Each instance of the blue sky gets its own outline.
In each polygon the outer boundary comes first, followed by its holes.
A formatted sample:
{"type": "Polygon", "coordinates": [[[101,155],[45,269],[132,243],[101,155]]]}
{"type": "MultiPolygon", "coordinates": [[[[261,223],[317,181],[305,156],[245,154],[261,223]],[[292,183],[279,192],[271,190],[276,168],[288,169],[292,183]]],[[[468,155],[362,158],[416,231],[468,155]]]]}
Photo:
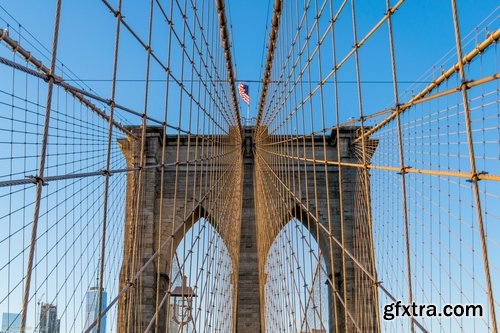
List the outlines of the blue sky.
{"type": "MultiPolygon", "coordinates": [[[[398,61],[399,81],[415,81],[420,75],[436,64],[443,54],[454,46],[450,1],[406,1],[400,8],[393,19],[396,54],[398,61]]],[[[63,2],[63,11],[58,59],[82,79],[111,79],[112,48],[114,33],[114,19],[100,1],[63,2]]],[[[227,14],[232,26],[233,56],[238,80],[260,80],[261,65],[267,51],[267,38],[265,34],[272,12],[272,5],[267,1],[227,1],[227,14]]],[[[25,1],[5,0],[0,4],[44,45],[50,49],[54,5],[53,1],[25,1]]],[[[458,1],[460,26],[463,34],[470,32],[497,4],[495,0],[473,1],[458,1]]],[[[358,37],[363,36],[375,23],[385,11],[385,2],[359,1],[357,5],[358,37]]],[[[148,3],[124,1],[123,12],[129,23],[146,38],[148,3]]],[[[119,79],[144,79],[144,62],[139,50],[134,47],[129,47],[127,57],[132,60],[127,63],[127,72],[121,71],[119,79]]],[[[379,56],[367,57],[362,65],[371,68],[365,72],[364,81],[391,81],[390,72],[383,70],[378,63],[379,56]]],[[[251,114],[255,115],[259,94],[259,82],[249,82],[251,99],[251,114]]],[[[109,96],[110,82],[87,82],[87,84],[104,96],[109,96]]],[[[381,36],[373,38],[373,45],[367,44],[362,52],[377,54],[377,40],[386,38],[385,29],[381,36]]],[[[390,95],[382,93],[379,101],[375,97],[378,109],[389,102],[390,95]]],[[[372,91],[391,91],[387,88],[386,84],[371,84],[372,91]]],[[[122,86],[126,90],[142,88],[143,83],[130,83],[122,86]]],[[[7,22],[16,28],[17,24],[3,13],[1,23],[4,27],[7,22]]],[[[153,70],[152,78],[163,79],[162,73],[153,70]]],[[[349,48],[352,44],[351,37],[347,33],[345,46],[349,48]]],[[[132,106],[139,108],[141,102],[131,101],[132,106]]],[[[338,79],[353,80],[348,75],[338,79]]],[[[339,5],[341,1],[334,1],[334,5],[339,5]]],[[[154,51],[161,52],[158,46],[154,51]]],[[[409,85],[402,84],[402,89],[409,85]]],[[[116,0],[110,2],[115,6],[116,0]]],[[[245,113],[245,106],[241,104],[245,113]]]]}

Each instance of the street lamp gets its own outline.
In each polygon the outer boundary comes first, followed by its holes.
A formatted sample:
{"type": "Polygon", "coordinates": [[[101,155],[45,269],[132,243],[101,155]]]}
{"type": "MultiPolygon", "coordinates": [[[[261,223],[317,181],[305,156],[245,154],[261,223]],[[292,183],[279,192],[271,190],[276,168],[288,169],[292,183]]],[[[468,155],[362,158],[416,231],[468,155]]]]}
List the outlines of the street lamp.
{"type": "Polygon", "coordinates": [[[196,295],[191,287],[187,286],[187,278],[183,275],[181,278],[181,286],[177,286],[170,294],[174,299],[172,319],[173,319],[175,323],[179,324],[181,327],[187,324],[193,320],[192,315],[192,300],[196,295]]]}

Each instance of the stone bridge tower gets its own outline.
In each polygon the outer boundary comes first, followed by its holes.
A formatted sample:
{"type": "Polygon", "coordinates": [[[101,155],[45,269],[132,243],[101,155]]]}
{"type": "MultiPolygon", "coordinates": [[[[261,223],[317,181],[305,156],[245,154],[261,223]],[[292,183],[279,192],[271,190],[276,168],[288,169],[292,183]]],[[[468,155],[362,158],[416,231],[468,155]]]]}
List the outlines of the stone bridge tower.
{"type": "MultiPolygon", "coordinates": [[[[364,332],[375,332],[376,326],[377,286],[359,269],[360,265],[375,276],[372,249],[372,235],[367,214],[369,210],[369,180],[362,167],[360,148],[354,140],[359,133],[359,127],[341,127],[338,134],[335,128],[325,140],[322,136],[307,137],[301,138],[264,136],[261,158],[273,161],[273,171],[259,170],[256,174],[255,185],[258,192],[263,193],[260,189],[269,188],[268,184],[273,182],[273,172],[281,175],[287,174],[288,179],[292,179],[289,185],[292,195],[285,198],[278,188],[264,199],[275,202],[264,202],[262,196],[257,196],[255,207],[257,226],[265,226],[268,221],[280,221],[282,227],[265,232],[275,232],[259,244],[259,268],[261,283],[261,298],[264,299],[264,285],[266,281],[265,263],[270,247],[282,228],[293,219],[300,221],[309,231],[315,239],[324,258],[329,281],[325,281],[336,289],[336,296],[329,287],[329,332],[335,332],[335,320],[340,331],[358,331],[352,321],[363,321],[363,326],[357,328],[364,332]],[[293,169],[285,163],[281,164],[271,157],[281,155],[302,157],[293,169]],[[293,152],[290,146],[275,152],[270,151],[275,146],[268,143],[290,140],[298,143],[293,152]],[[287,202],[286,207],[290,207],[287,217],[264,207],[283,207],[282,201],[287,202]],[[343,167],[339,176],[339,168],[337,164],[339,155],[342,162],[353,166],[343,167]],[[342,237],[341,216],[341,205],[343,209],[344,228],[342,237]],[[312,164],[312,160],[329,162],[326,169],[324,163],[312,164]],[[347,303],[348,314],[341,304],[345,299],[347,303]],[[333,297],[337,297],[337,308],[335,311],[333,297]],[[342,194],[339,185],[340,176],[342,180],[342,194]],[[343,237],[345,251],[340,247],[343,237]],[[350,256],[356,258],[356,264],[350,256]]],[[[367,159],[371,157],[378,144],[377,140],[366,140],[367,159]]],[[[269,162],[256,164],[260,166],[269,162]]]]}
{"type": "MultiPolygon", "coordinates": [[[[127,175],[124,254],[120,278],[120,289],[129,283],[135,272],[150,259],[161,245],[160,260],[147,266],[140,274],[139,283],[135,283],[128,294],[118,303],[118,332],[143,332],[154,315],[158,295],[165,295],[170,282],[169,272],[173,254],[184,233],[201,217],[208,217],[209,222],[218,226],[217,230],[228,248],[239,250],[230,252],[234,269],[233,286],[237,286],[237,294],[234,298],[234,331],[240,333],[264,332],[265,327],[263,297],[265,280],[264,267],[267,254],[272,242],[264,243],[256,238],[259,220],[274,218],[262,209],[263,203],[254,194],[267,181],[256,168],[254,150],[259,148],[252,141],[253,127],[243,127],[244,133],[243,145],[239,148],[230,143],[238,141],[228,136],[218,138],[226,142],[224,154],[231,157],[221,164],[212,167],[215,174],[218,168],[231,169],[229,184],[221,185],[215,194],[227,196],[228,206],[222,210],[208,205],[204,199],[212,189],[201,186],[195,190],[193,184],[201,184],[194,169],[188,165],[176,162],[194,159],[194,141],[200,148],[208,144],[208,138],[194,135],[163,137],[161,128],[148,127],[144,155],[145,163],[141,173],[134,172],[127,175]],[[163,179],[161,175],[163,140],[166,140],[165,165],[163,179]],[[227,230],[236,226],[240,229],[239,239],[227,230]],[[165,194],[160,201],[161,178],[165,194]],[[181,206],[174,198],[186,198],[181,206]],[[142,177],[141,187],[137,188],[137,177],[142,177]],[[228,168],[235,160],[240,164],[236,167],[228,168]]],[[[298,200],[290,203],[294,208],[288,219],[280,222],[284,226],[293,217],[305,224],[311,217],[311,207],[318,213],[317,218],[324,228],[310,229],[324,255],[328,273],[338,283],[335,287],[341,297],[346,290],[351,316],[373,316],[373,329],[376,324],[375,317],[376,298],[372,292],[372,281],[360,281],[366,290],[360,295],[360,282],[352,261],[347,259],[345,280],[341,269],[342,251],[330,238],[326,230],[340,240],[340,214],[338,188],[338,166],[328,166],[330,211],[326,211],[327,196],[324,175],[315,177],[317,189],[323,189],[318,193],[317,208],[313,202],[305,202],[305,192],[312,189],[302,185],[302,193],[297,193],[298,200]],[[340,281],[346,281],[345,288],[340,281]]],[[[372,255],[368,249],[363,253],[355,253],[356,243],[371,243],[371,235],[363,216],[359,216],[361,202],[355,200],[361,179],[359,168],[342,168],[345,245],[365,267],[370,267],[372,255]]],[[[329,161],[337,161],[337,144],[341,145],[341,156],[343,161],[360,163],[352,143],[357,128],[342,128],[338,138],[333,134],[328,138],[326,156],[329,161]]],[[[140,142],[125,137],[119,143],[129,168],[138,168],[140,155],[140,142]]],[[[344,322],[345,313],[337,307],[337,312],[333,311],[332,293],[329,287],[330,319],[330,332],[335,332],[332,316],[336,316],[341,328],[347,325],[351,329],[351,324],[344,322]]],[[[305,142],[309,150],[315,145],[323,147],[323,139],[318,137],[309,137],[305,142]]],[[[158,318],[158,332],[166,332],[166,315],[158,318]]],[[[309,186],[313,185],[313,173],[306,172],[308,179],[309,186]]],[[[277,192],[274,200],[281,200],[277,192]]],[[[139,134],[140,128],[131,128],[139,134]]],[[[316,158],[321,159],[325,157],[317,154],[316,158]]]]}

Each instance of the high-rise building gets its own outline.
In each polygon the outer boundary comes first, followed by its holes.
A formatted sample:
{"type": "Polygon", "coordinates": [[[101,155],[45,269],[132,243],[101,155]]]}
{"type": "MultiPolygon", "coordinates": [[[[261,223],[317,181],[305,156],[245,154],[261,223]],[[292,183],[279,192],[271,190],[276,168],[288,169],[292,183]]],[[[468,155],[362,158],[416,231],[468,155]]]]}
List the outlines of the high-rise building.
{"type": "Polygon", "coordinates": [[[57,306],[50,304],[42,303],[40,309],[40,310],[39,333],[59,333],[60,322],[57,318],[57,306]]]}
{"type": "Polygon", "coordinates": [[[2,330],[0,330],[4,333],[10,333],[19,332],[20,326],[20,321],[21,317],[19,313],[3,313],[2,316],[2,330]]]}
{"type": "MultiPolygon", "coordinates": [[[[97,319],[98,315],[98,301],[99,287],[92,287],[87,291],[86,296],[85,321],[85,330],[97,319]]],[[[102,297],[101,312],[105,309],[107,305],[107,294],[103,287],[102,292],[102,297]]],[[[101,319],[101,325],[99,333],[104,333],[106,329],[106,317],[104,314],[101,319]]],[[[95,325],[91,332],[92,333],[97,333],[97,327],[95,325]]]]}

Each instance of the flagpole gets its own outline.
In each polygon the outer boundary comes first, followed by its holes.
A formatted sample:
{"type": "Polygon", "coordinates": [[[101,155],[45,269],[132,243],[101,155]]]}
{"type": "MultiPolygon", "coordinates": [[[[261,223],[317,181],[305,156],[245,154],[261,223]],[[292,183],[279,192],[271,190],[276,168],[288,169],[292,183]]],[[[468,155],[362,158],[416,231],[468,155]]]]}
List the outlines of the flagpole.
{"type": "Polygon", "coordinates": [[[247,127],[250,123],[250,119],[249,114],[250,116],[249,106],[249,102],[247,105],[247,118],[246,116],[247,122],[246,120],[247,124],[246,123],[247,127]]]}

